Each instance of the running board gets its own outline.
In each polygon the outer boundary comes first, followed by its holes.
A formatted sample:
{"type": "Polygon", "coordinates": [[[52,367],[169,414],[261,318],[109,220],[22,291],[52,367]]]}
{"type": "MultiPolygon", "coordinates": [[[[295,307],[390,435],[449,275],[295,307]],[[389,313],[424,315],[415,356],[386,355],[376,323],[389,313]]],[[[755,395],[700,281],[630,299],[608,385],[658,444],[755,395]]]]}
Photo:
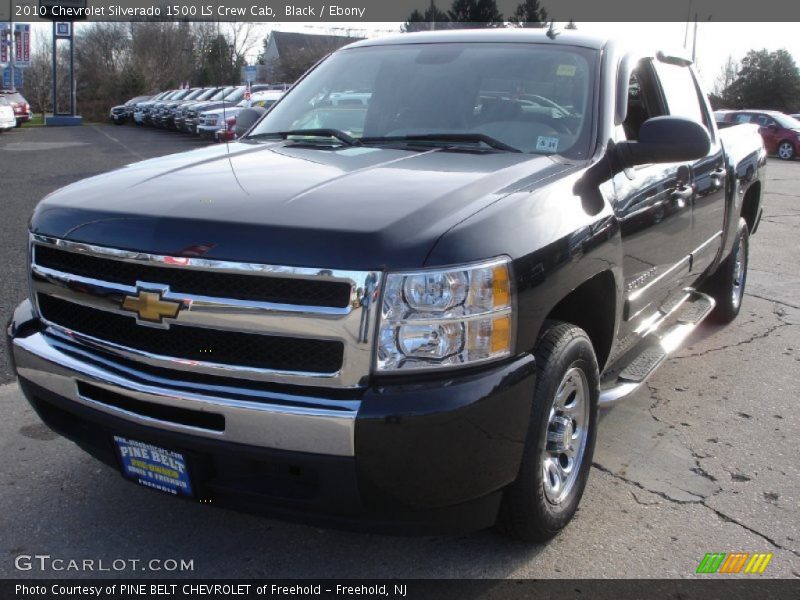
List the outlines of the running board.
{"type": "Polygon", "coordinates": [[[622,370],[611,385],[600,390],[599,406],[609,406],[623,399],[638,390],[663,362],[673,354],[713,310],[715,306],[714,298],[694,290],[688,290],[685,298],[648,331],[642,342],[642,348],[622,370]],[[672,323],[661,331],[661,326],[667,322],[672,323]]]}

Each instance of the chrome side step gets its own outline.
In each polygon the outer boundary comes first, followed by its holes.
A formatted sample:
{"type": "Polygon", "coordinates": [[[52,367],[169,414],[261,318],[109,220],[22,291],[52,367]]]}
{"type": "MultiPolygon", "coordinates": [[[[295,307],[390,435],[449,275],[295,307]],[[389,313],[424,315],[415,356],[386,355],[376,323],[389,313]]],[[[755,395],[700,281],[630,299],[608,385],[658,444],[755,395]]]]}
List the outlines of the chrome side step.
{"type": "Polygon", "coordinates": [[[715,306],[714,298],[695,290],[688,290],[685,299],[676,306],[653,326],[641,342],[642,348],[622,370],[614,382],[601,388],[599,402],[600,406],[609,406],[623,399],[638,390],[663,362],[680,347],[702,321],[711,313],[715,306]],[[661,331],[661,327],[668,321],[673,323],[661,331]]]}

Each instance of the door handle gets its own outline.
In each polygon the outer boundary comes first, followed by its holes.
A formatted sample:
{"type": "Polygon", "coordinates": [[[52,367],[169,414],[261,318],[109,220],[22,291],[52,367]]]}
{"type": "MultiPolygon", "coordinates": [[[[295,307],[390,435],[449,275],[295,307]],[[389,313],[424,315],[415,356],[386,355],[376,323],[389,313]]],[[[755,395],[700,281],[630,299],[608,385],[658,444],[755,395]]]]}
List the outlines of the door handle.
{"type": "Polygon", "coordinates": [[[678,208],[683,208],[691,200],[694,195],[694,191],[693,186],[682,186],[671,193],[671,198],[674,203],[677,204],[678,208]]]}
{"type": "Polygon", "coordinates": [[[718,168],[711,172],[710,176],[711,184],[714,189],[719,189],[723,187],[724,180],[726,171],[722,168],[718,168]]]}

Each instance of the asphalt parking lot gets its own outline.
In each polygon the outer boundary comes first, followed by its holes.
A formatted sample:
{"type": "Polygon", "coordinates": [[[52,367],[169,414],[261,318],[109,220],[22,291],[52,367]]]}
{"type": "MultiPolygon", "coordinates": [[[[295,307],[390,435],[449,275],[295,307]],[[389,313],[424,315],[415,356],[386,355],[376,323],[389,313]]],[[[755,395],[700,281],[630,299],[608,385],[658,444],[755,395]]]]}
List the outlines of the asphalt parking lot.
{"type": "MultiPolygon", "coordinates": [[[[752,243],[747,295],[739,319],[727,327],[703,325],[685,347],[656,373],[645,390],[603,414],[594,466],[578,516],[560,536],[547,545],[531,546],[513,542],[490,530],[468,536],[404,538],[326,530],[244,515],[205,505],[182,502],[129,483],[43,426],[12,383],[3,347],[0,356],[0,577],[115,576],[165,576],[160,571],[83,572],[19,571],[14,559],[21,554],[45,554],[62,559],[181,559],[193,561],[194,571],[168,574],[197,577],[326,578],[361,577],[490,578],[692,577],[705,552],[770,552],[775,555],[762,577],[800,577],[800,462],[795,444],[800,432],[800,248],[800,160],[789,164],[770,158],[764,219],[752,243]]],[[[26,222],[37,200],[61,185],[144,158],[185,150],[203,144],[196,138],[160,131],[87,124],[81,128],[15,130],[0,136],[2,218],[0,222],[0,316],[5,323],[14,304],[26,295],[25,256],[26,222]]]]}

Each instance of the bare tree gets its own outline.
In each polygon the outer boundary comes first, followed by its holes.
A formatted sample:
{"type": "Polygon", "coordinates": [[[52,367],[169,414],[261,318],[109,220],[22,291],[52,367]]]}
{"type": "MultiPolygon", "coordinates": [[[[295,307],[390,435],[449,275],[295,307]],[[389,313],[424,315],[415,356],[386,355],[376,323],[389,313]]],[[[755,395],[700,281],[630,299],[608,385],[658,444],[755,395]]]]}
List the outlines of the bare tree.
{"type": "Polygon", "coordinates": [[[243,59],[257,46],[260,41],[255,27],[255,23],[245,22],[232,22],[226,24],[227,28],[225,34],[232,47],[235,60],[243,59]]]}
{"type": "Polygon", "coordinates": [[[49,36],[35,30],[32,41],[30,66],[25,70],[24,84],[22,90],[34,113],[41,113],[44,118],[45,113],[51,110],[52,96],[52,50],[49,36]]]}
{"type": "Polygon", "coordinates": [[[145,83],[145,91],[150,92],[175,87],[192,80],[195,66],[195,41],[192,26],[185,22],[138,22],[130,24],[132,49],[132,68],[140,73],[145,83]]]}
{"type": "Polygon", "coordinates": [[[726,90],[730,87],[736,79],[740,66],[738,62],[734,60],[732,55],[729,55],[726,61],[721,68],[719,73],[714,80],[713,94],[721,98],[726,90]]]}

